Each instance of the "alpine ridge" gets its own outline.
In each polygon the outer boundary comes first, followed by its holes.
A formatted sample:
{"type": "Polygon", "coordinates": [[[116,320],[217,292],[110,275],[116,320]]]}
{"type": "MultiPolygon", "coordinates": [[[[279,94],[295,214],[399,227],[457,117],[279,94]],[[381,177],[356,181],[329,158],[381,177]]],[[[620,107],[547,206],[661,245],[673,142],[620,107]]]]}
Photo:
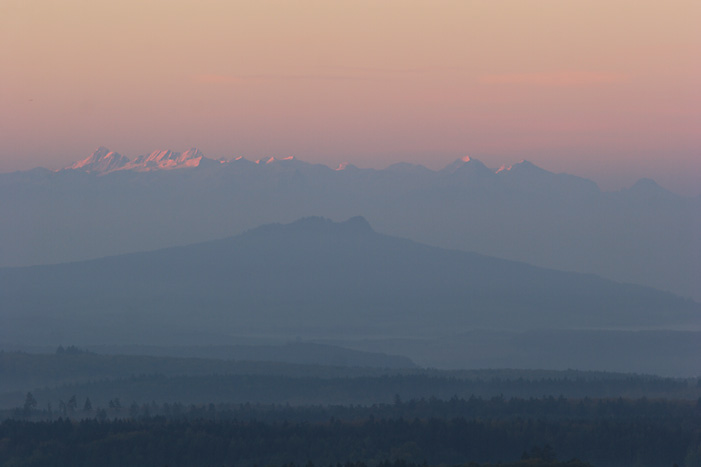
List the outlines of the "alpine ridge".
{"type": "Polygon", "coordinates": [[[85,159],[76,162],[68,167],[66,169],[75,170],[80,170],[95,173],[105,173],[124,168],[129,162],[128,158],[110,150],[104,147],[100,147],[85,159]]]}
{"type": "Polygon", "coordinates": [[[140,172],[144,171],[177,169],[198,167],[204,161],[208,160],[201,151],[196,148],[191,148],[182,153],[169,150],[158,150],[146,155],[141,155],[130,161],[129,159],[104,147],[99,147],[92,155],[65,168],[64,170],[79,170],[100,175],[122,170],[130,170],[140,172]]]}

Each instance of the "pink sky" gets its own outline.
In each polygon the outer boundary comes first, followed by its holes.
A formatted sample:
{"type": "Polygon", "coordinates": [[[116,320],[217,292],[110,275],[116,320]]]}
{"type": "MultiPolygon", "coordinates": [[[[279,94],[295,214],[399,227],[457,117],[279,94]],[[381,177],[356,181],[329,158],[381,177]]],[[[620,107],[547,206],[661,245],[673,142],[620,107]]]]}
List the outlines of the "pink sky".
{"type": "Polygon", "coordinates": [[[157,149],[198,147],[211,157],[295,156],[333,166],[345,160],[362,167],[382,167],[401,160],[438,168],[465,154],[473,155],[494,168],[526,158],[547,169],[573,173],[595,179],[603,189],[616,189],[648,176],[674,191],[694,195],[701,193],[701,3],[697,1],[526,0],[442,1],[344,1],[84,0],[2,0],[0,12],[0,171],[64,166],[103,145],[130,157],[157,149]]]}

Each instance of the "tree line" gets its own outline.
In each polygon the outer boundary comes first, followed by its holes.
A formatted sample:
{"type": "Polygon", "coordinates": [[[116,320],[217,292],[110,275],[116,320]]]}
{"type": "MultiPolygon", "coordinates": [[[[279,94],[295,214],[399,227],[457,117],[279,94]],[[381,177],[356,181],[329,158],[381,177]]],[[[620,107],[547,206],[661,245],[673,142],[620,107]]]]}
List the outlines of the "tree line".
{"type": "Polygon", "coordinates": [[[21,417],[0,422],[0,465],[30,466],[35,465],[234,465],[241,466],[297,464],[334,465],[351,461],[365,463],[373,467],[386,460],[433,465],[522,463],[578,459],[600,467],[628,465],[649,466],[701,466],[701,401],[630,400],[626,399],[572,400],[563,398],[509,399],[501,397],[440,400],[436,399],[403,400],[398,395],[393,403],[369,406],[320,406],[298,407],[283,405],[240,404],[126,404],[114,399],[111,407],[97,408],[90,413],[77,409],[72,417],[45,418],[44,410],[35,409],[28,419],[21,417]]]}

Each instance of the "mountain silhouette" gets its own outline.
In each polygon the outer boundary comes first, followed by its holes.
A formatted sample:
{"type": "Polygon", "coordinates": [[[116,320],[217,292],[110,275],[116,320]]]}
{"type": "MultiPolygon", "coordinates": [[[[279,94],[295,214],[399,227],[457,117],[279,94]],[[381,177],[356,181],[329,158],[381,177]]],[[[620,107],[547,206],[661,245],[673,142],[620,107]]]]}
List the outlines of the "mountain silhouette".
{"type": "Polygon", "coordinates": [[[0,338],[7,342],[41,342],[178,344],[225,343],[236,336],[257,336],[274,339],[366,338],[379,336],[430,338],[478,329],[517,331],[540,329],[633,329],[699,325],[701,314],[700,304],[646,287],[617,283],[592,275],[562,272],[476,254],[432,247],[375,232],[363,217],[355,217],[339,224],[317,216],[286,224],[267,224],[234,237],[192,245],[73,263],[0,270],[0,298],[3,322],[0,338]]]}

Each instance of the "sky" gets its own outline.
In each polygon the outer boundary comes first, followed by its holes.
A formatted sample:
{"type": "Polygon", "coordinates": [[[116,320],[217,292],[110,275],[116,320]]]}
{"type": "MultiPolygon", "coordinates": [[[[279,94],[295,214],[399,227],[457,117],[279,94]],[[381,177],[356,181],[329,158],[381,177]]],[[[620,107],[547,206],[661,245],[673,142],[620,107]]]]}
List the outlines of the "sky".
{"type": "Polygon", "coordinates": [[[493,168],[527,159],[553,172],[568,172],[593,179],[604,189],[617,189],[649,176],[668,189],[692,196],[701,194],[701,2],[697,0],[569,0],[399,1],[133,0],[0,0],[0,173],[37,167],[60,168],[85,157],[102,145],[131,158],[158,149],[184,150],[196,146],[211,158],[290,156],[335,167],[340,161],[377,169],[402,160],[437,169],[464,155],[474,156],[493,168]]]}

